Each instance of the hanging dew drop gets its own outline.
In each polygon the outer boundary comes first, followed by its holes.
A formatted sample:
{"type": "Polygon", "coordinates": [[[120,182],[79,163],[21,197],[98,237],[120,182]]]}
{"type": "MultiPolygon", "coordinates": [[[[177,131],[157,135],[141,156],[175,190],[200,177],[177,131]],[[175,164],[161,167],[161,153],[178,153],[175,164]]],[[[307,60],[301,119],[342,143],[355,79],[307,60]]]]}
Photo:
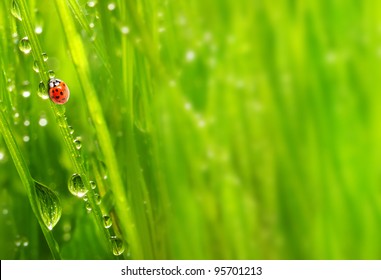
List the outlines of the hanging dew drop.
{"type": "Polygon", "coordinates": [[[62,208],[58,196],[51,190],[45,186],[35,181],[35,185],[38,202],[38,206],[42,220],[49,230],[52,230],[59,220],[62,212],[62,208]]]}
{"type": "Polygon", "coordinates": [[[42,57],[45,63],[48,59],[48,57],[46,53],[42,53],[42,57]]]}
{"type": "Polygon", "coordinates": [[[55,77],[55,72],[53,70],[49,70],[48,73],[50,79],[56,78],[55,77]]]}
{"type": "Polygon", "coordinates": [[[111,244],[112,242],[113,253],[115,256],[119,256],[120,255],[124,252],[125,248],[124,247],[123,240],[115,236],[113,236],[110,238],[111,244]]]}
{"type": "Polygon", "coordinates": [[[37,73],[39,73],[40,70],[39,69],[38,61],[34,61],[33,66],[33,70],[37,73]]]}
{"type": "Polygon", "coordinates": [[[78,174],[73,174],[69,180],[68,184],[68,188],[71,193],[76,196],[80,198],[82,198],[88,191],[85,186],[80,175],[78,174]]]}
{"type": "Polygon", "coordinates": [[[86,202],[85,205],[85,207],[88,213],[90,213],[92,210],[92,208],[89,202],[86,202]]]}
{"type": "Polygon", "coordinates": [[[91,187],[93,190],[96,189],[96,183],[93,181],[91,181],[89,182],[91,187]]]}
{"type": "Polygon", "coordinates": [[[22,21],[22,19],[19,7],[16,1],[14,0],[12,1],[11,10],[11,14],[16,18],[21,21],[22,21]]]}
{"type": "Polygon", "coordinates": [[[76,137],[73,141],[73,143],[74,143],[77,150],[80,150],[82,146],[81,139],[80,137],[76,137]]]}
{"type": "Polygon", "coordinates": [[[19,47],[20,51],[21,51],[25,54],[29,54],[30,53],[32,48],[31,49],[31,45],[29,41],[28,37],[25,37],[21,39],[19,43],[19,47]]]}
{"type": "Polygon", "coordinates": [[[95,194],[94,196],[96,204],[99,205],[101,204],[102,200],[100,195],[99,194],[95,194]]]}
{"type": "Polygon", "coordinates": [[[46,87],[44,83],[44,82],[41,81],[39,84],[38,92],[38,96],[39,96],[43,99],[45,100],[49,98],[46,87]]]}
{"type": "Polygon", "coordinates": [[[74,130],[72,126],[68,126],[69,132],[72,136],[74,132],[74,130]]]}
{"type": "Polygon", "coordinates": [[[104,215],[103,218],[103,223],[105,228],[107,229],[111,227],[112,226],[112,222],[111,218],[107,215],[104,215]]]}

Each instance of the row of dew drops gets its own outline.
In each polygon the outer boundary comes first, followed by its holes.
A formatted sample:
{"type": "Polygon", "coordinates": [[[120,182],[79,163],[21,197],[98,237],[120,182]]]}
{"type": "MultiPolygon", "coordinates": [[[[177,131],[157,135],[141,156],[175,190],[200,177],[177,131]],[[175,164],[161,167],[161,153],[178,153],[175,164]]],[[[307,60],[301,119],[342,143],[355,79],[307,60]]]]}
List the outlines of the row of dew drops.
{"type": "MultiPolygon", "coordinates": [[[[71,193],[77,197],[82,198],[85,202],[87,211],[91,213],[92,209],[87,196],[88,190],[83,182],[82,177],[78,174],[73,174],[69,181],[68,188],[71,193]]],[[[122,254],[125,249],[123,240],[115,235],[111,235],[110,240],[113,250],[113,254],[117,256],[122,254]]],[[[19,42],[18,46],[21,52],[27,55],[31,52],[32,48],[28,37],[23,37],[19,42]]],[[[47,225],[55,225],[61,217],[56,215],[45,215],[44,223],[47,225]],[[55,219],[53,220],[46,220],[46,218],[55,219]]],[[[44,99],[48,99],[47,89],[45,84],[41,80],[38,90],[38,95],[44,99]]],[[[15,0],[12,3],[11,12],[14,17],[21,21],[22,20],[19,8],[15,0]]],[[[103,215],[103,226],[108,230],[112,225],[112,221],[111,217],[107,215],[103,215]]],[[[73,140],[73,142],[77,150],[80,150],[82,145],[79,136],[73,140]]],[[[37,73],[39,73],[40,69],[37,61],[34,61],[33,66],[33,70],[37,73]]],[[[100,205],[102,201],[100,196],[97,192],[94,196],[97,205],[100,205]]],[[[93,191],[96,189],[96,184],[94,181],[90,181],[90,185],[93,191]]],[[[50,78],[55,78],[55,73],[50,69],[48,73],[50,78]]],[[[43,61],[47,62],[48,58],[46,53],[42,53],[43,61]]],[[[73,127],[69,127],[70,134],[74,133],[73,127]]],[[[46,203],[53,200],[43,200],[39,203],[46,203]]],[[[55,209],[55,207],[50,207],[46,205],[45,209],[55,209]]],[[[51,231],[54,226],[48,226],[51,231]]]]}
{"type": "MultiPolygon", "coordinates": [[[[75,196],[82,199],[85,203],[86,210],[90,213],[92,210],[91,204],[89,203],[87,195],[89,190],[88,190],[83,182],[82,178],[80,174],[73,174],[69,181],[68,188],[71,193],[75,196]]],[[[117,256],[122,254],[124,252],[125,248],[124,244],[122,239],[114,235],[111,235],[110,239],[112,246],[113,250],[113,254],[117,256]]],[[[112,225],[112,218],[108,215],[103,215],[103,226],[108,230],[112,225]]],[[[102,202],[101,196],[97,193],[94,194],[94,198],[97,205],[100,205],[102,202]]],[[[96,188],[96,183],[93,181],[89,181],[91,189],[95,192],[96,188]]]]}

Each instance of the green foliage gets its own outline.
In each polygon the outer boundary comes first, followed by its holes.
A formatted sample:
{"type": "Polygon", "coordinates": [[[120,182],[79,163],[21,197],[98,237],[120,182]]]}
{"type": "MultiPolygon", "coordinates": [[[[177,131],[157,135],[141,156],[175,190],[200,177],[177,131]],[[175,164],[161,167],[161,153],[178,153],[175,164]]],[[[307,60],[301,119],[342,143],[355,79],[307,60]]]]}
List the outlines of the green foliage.
{"type": "Polygon", "coordinates": [[[380,53],[381,39],[377,14],[381,9],[378,4],[352,1],[312,1],[212,0],[208,1],[64,0],[45,1],[25,0],[7,0],[0,3],[0,259],[347,259],[381,259],[381,244],[378,237],[381,226],[381,205],[379,167],[381,162],[381,134],[376,124],[380,114],[377,79],[381,72],[380,53]],[[66,105],[56,105],[47,98],[47,80],[54,75],[69,85],[71,96],[66,105]]]}

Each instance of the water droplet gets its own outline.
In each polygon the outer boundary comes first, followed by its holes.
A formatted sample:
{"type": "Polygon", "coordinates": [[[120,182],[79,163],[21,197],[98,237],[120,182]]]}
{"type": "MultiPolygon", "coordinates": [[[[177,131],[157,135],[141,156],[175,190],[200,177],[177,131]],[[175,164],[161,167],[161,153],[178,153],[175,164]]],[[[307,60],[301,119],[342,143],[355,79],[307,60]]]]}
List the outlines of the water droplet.
{"type": "Polygon", "coordinates": [[[189,50],[187,51],[185,56],[187,61],[189,61],[189,62],[194,60],[195,58],[195,52],[193,50],[189,50]]]}
{"type": "Polygon", "coordinates": [[[83,199],[86,203],[88,201],[88,197],[89,196],[85,195],[84,194],[83,199]]]}
{"type": "Polygon", "coordinates": [[[52,230],[59,220],[61,216],[62,210],[59,198],[54,192],[45,186],[35,181],[36,192],[38,199],[38,205],[42,220],[48,228],[50,230],[52,230]]]}
{"type": "Polygon", "coordinates": [[[90,22],[92,23],[89,23],[89,26],[92,30],[95,26],[94,22],[90,22]]]}
{"type": "Polygon", "coordinates": [[[124,251],[125,250],[123,240],[115,236],[113,236],[110,238],[111,244],[112,242],[113,253],[116,257],[117,256],[121,255],[124,251]]]}
{"type": "Polygon", "coordinates": [[[102,201],[101,196],[99,194],[95,194],[94,197],[95,201],[97,205],[100,205],[102,201]]]}
{"type": "Polygon", "coordinates": [[[85,186],[80,175],[78,174],[73,174],[69,180],[68,184],[68,188],[71,193],[76,196],[80,198],[82,198],[88,191],[85,186]]]}
{"type": "Polygon", "coordinates": [[[27,247],[29,244],[29,243],[28,239],[24,237],[23,239],[22,237],[22,245],[23,247],[27,247]]]}
{"type": "Polygon", "coordinates": [[[68,127],[69,131],[70,134],[73,135],[74,131],[73,127],[69,125],[68,127]]]}
{"type": "Polygon", "coordinates": [[[46,87],[44,83],[45,82],[40,81],[42,82],[39,83],[38,94],[41,98],[45,100],[49,98],[49,96],[47,92],[46,87]]]}
{"type": "Polygon", "coordinates": [[[93,190],[96,189],[96,183],[93,181],[91,181],[89,182],[91,187],[93,190]]]}
{"type": "Polygon", "coordinates": [[[73,140],[73,144],[74,143],[77,150],[80,150],[82,146],[81,139],[81,137],[77,137],[73,140]]]}
{"type": "Polygon", "coordinates": [[[2,213],[3,215],[7,215],[9,212],[10,211],[6,208],[4,208],[3,210],[2,208],[2,213]]]}
{"type": "Polygon", "coordinates": [[[43,30],[42,27],[43,26],[36,26],[35,29],[35,33],[37,34],[41,34],[43,30]]]}
{"type": "Polygon", "coordinates": [[[16,247],[20,247],[21,245],[21,240],[20,236],[16,236],[15,245],[16,247]]]}
{"type": "Polygon", "coordinates": [[[42,53],[41,55],[45,63],[48,59],[48,57],[46,53],[42,53]]]}
{"type": "Polygon", "coordinates": [[[49,70],[48,72],[49,78],[53,79],[54,77],[55,79],[55,72],[53,70],[49,70]]]}
{"type": "Polygon", "coordinates": [[[108,215],[104,215],[103,218],[103,223],[105,228],[110,228],[112,225],[112,220],[108,215]]]}
{"type": "Polygon", "coordinates": [[[130,30],[128,26],[122,26],[121,29],[122,34],[128,34],[130,30]]]}
{"type": "Polygon", "coordinates": [[[29,120],[25,120],[24,122],[24,126],[29,126],[30,125],[30,121],[29,120]]]}
{"type": "Polygon", "coordinates": [[[19,47],[20,51],[21,51],[25,54],[29,54],[31,50],[31,45],[29,41],[28,37],[25,37],[21,39],[19,43],[19,47]]]}
{"type": "Polygon", "coordinates": [[[30,91],[23,91],[22,95],[24,96],[22,97],[28,98],[30,95],[31,94],[30,91]]]}
{"type": "Polygon", "coordinates": [[[88,0],[87,5],[92,8],[92,7],[96,7],[94,6],[98,3],[95,1],[89,1],[88,0]]]}
{"type": "Polygon", "coordinates": [[[92,210],[92,208],[89,202],[86,202],[85,205],[85,207],[88,213],[90,213],[92,210]]]}
{"type": "Polygon", "coordinates": [[[113,11],[114,10],[116,6],[115,3],[111,2],[112,3],[109,3],[107,7],[109,11],[113,11]]]}
{"type": "Polygon", "coordinates": [[[33,66],[33,70],[37,73],[39,73],[39,68],[38,61],[34,61],[33,66]]]}
{"type": "Polygon", "coordinates": [[[43,127],[47,125],[48,123],[47,119],[43,117],[41,117],[39,121],[39,125],[43,127]]]}
{"type": "Polygon", "coordinates": [[[25,142],[29,142],[30,141],[30,137],[27,135],[26,134],[23,138],[24,143],[25,142]]]}
{"type": "Polygon", "coordinates": [[[22,21],[20,10],[18,5],[16,1],[14,0],[12,2],[11,11],[12,15],[19,20],[22,21]]]}
{"type": "Polygon", "coordinates": [[[0,152],[0,161],[2,161],[3,160],[5,156],[3,152],[0,152]]]}

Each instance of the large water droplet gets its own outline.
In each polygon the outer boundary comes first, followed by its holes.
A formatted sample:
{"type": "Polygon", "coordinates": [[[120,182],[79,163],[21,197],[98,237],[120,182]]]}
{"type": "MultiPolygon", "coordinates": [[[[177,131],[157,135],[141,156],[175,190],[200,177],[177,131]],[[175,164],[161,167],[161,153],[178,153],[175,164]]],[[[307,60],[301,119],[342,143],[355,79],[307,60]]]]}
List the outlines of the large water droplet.
{"type": "Polygon", "coordinates": [[[59,198],[54,192],[45,186],[35,181],[36,194],[37,194],[39,210],[43,221],[50,231],[52,230],[59,220],[61,216],[62,210],[59,198]]]}
{"type": "Polygon", "coordinates": [[[103,218],[103,222],[104,226],[106,229],[111,227],[112,225],[112,220],[108,215],[104,215],[103,218]]]}
{"type": "Polygon", "coordinates": [[[73,174],[69,180],[68,184],[68,188],[71,193],[76,196],[80,198],[82,198],[88,191],[85,186],[80,175],[78,174],[73,174]]]}
{"type": "Polygon", "coordinates": [[[19,47],[20,51],[21,51],[25,54],[29,54],[30,53],[32,48],[31,47],[30,41],[29,41],[28,37],[25,37],[21,39],[19,43],[19,47]]]}
{"type": "Polygon", "coordinates": [[[39,83],[38,94],[41,98],[45,100],[49,98],[49,95],[48,95],[46,87],[44,82],[40,81],[42,82],[39,83]]]}
{"type": "Polygon", "coordinates": [[[22,19],[20,11],[18,4],[15,0],[13,0],[12,3],[11,8],[11,12],[14,17],[21,21],[22,21],[22,19]]]}
{"type": "Polygon", "coordinates": [[[115,236],[113,236],[110,238],[111,244],[112,242],[113,254],[116,256],[118,256],[122,254],[123,253],[125,249],[124,244],[122,239],[115,236]]]}

